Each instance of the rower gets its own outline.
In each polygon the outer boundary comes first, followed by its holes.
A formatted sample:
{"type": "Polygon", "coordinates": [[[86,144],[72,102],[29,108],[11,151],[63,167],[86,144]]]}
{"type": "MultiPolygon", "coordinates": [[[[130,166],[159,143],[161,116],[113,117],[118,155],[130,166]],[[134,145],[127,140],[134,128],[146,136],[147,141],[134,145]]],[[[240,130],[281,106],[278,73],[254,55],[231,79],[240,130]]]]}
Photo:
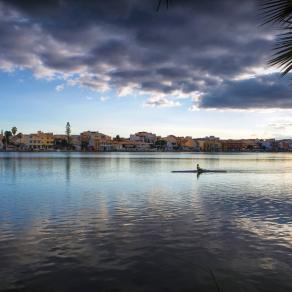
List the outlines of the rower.
{"type": "Polygon", "coordinates": [[[197,172],[202,172],[203,170],[204,169],[200,168],[199,164],[197,164],[197,172]]]}

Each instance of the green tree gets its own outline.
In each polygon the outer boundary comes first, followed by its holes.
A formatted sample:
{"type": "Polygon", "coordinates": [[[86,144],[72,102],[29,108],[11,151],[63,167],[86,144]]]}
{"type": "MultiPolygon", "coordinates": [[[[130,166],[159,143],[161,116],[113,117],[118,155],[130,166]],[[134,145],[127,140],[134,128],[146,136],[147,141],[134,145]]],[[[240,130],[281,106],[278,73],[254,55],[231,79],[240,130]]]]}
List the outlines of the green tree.
{"type": "Polygon", "coordinates": [[[270,65],[279,67],[281,70],[283,75],[285,75],[291,71],[292,67],[292,0],[261,0],[261,4],[260,9],[262,14],[264,18],[264,24],[272,24],[278,26],[281,32],[277,37],[277,40],[274,49],[274,53],[272,58],[269,62],[270,65]]]}
{"type": "Polygon", "coordinates": [[[11,131],[13,135],[14,136],[15,136],[17,132],[17,128],[15,127],[16,126],[12,127],[11,131]]]}
{"type": "Polygon", "coordinates": [[[22,143],[23,134],[22,133],[18,133],[17,136],[19,139],[18,148],[22,143]]]}
{"type": "Polygon", "coordinates": [[[66,129],[67,141],[68,145],[70,145],[70,140],[71,130],[71,126],[69,122],[68,121],[66,125],[66,129]]]}
{"type": "Polygon", "coordinates": [[[5,150],[7,150],[7,147],[10,143],[10,137],[12,136],[12,132],[10,131],[5,131],[4,134],[4,138],[5,150]]]}
{"type": "Polygon", "coordinates": [[[160,150],[165,150],[167,143],[165,140],[157,140],[155,143],[155,147],[160,150]]]}

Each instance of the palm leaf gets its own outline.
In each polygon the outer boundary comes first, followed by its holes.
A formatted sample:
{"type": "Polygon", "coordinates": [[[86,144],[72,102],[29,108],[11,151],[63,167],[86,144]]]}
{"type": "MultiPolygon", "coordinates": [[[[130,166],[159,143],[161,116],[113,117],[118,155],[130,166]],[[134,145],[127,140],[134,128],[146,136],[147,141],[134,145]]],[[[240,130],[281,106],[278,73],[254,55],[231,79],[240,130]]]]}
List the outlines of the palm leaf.
{"type": "MultiPolygon", "coordinates": [[[[162,0],[158,0],[158,2],[156,10],[159,11],[162,3],[164,1],[162,0]]],[[[165,0],[166,6],[167,10],[169,6],[171,0],[165,0]]]]}
{"type": "Polygon", "coordinates": [[[279,67],[281,70],[283,75],[285,75],[291,71],[292,67],[292,31],[290,30],[286,33],[282,34],[278,36],[278,40],[275,47],[274,48],[275,52],[273,55],[273,57],[269,62],[270,65],[279,67]]]}
{"type": "Polygon", "coordinates": [[[292,69],[292,0],[261,0],[260,10],[264,18],[264,24],[270,23],[278,25],[282,33],[277,36],[277,40],[274,49],[274,53],[271,60],[269,61],[269,65],[278,67],[282,70],[282,75],[288,74],[292,69]]]}
{"type": "Polygon", "coordinates": [[[289,25],[291,24],[292,16],[292,1],[290,0],[263,0],[262,2],[261,0],[260,10],[265,19],[265,23],[277,23],[283,25],[289,25]]]}

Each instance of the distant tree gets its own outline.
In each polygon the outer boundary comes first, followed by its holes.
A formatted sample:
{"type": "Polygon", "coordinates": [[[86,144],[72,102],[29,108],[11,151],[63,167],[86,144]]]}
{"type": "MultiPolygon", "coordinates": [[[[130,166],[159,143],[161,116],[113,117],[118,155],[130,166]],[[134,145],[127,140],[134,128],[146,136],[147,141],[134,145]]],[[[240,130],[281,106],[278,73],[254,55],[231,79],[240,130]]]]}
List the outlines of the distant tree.
{"type": "Polygon", "coordinates": [[[70,145],[70,140],[71,130],[71,126],[69,122],[67,122],[66,127],[67,142],[68,145],[70,145]]]}
{"type": "Polygon", "coordinates": [[[20,145],[22,141],[21,141],[23,137],[23,134],[22,133],[18,133],[17,136],[19,138],[20,142],[18,146],[20,145]]]}
{"type": "Polygon", "coordinates": [[[23,134],[22,133],[18,133],[16,136],[19,140],[17,142],[18,146],[17,144],[18,148],[21,144],[21,139],[23,138],[23,134]]]}
{"type": "Polygon", "coordinates": [[[166,148],[167,142],[164,140],[157,140],[155,143],[155,147],[158,149],[163,150],[166,148]]]}
{"type": "Polygon", "coordinates": [[[5,148],[6,143],[6,139],[4,135],[3,134],[2,142],[5,148]]]}
{"type": "Polygon", "coordinates": [[[120,141],[120,136],[118,135],[116,135],[116,140],[119,141],[120,141]]]}
{"type": "Polygon", "coordinates": [[[4,134],[4,138],[5,150],[7,150],[7,147],[10,143],[10,137],[12,136],[12,132],[10,131],[5,131],[4,134]]]}
{"type": "Polygon", "coordinates": [[[71,132],[71,126],[69,122],[67,122],[66,127],[66,133],[68,141],[69,141],[71,132]]]}
{"type": "Polygon", "coordinates": [[[15,127],[16,126],[12,127],[11,131],[13,135],[14,136],[15,136],[17,132],[17,128],[15,127]]]}

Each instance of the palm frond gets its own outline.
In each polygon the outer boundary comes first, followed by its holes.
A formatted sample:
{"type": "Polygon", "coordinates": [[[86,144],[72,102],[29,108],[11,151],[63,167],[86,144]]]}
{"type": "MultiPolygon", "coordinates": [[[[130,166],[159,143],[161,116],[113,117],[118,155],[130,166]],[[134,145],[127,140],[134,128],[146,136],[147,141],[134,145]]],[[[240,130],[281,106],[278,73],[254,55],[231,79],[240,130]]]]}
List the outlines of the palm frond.
{"type": "Polygon", "coordinates": [[[274,53],[271,60],[269,61],[269,65],[278,67],[282,70],[282,75],[288,74],[292,69],[292,0],[261,0],[260,10],[264,18],[264,24],[271,23],[278,26],[282,33],[278,35],[274,49],[274,53]]]}
{"type": "Polygon", "coordinates": [[[262,0],[260,4],[260,9],[261,13],[264,18],[264,23],[277,23],[283,25],[290,25],[292,20],[292,1],[290,0],[262,0]]]}
{"type": "Polygon", "coordinates": [[[289,31],[278,36],[278,40],[275,47],[274,48],[275,54],[274,52],[273,57],[269,62],[270,65],[279,67],[281,70],[283,75],[285,75],[291,71],[292,69],[292,32],[290,29],[289,31]]]}
{"type": "MultiPolygon", "coordinates": [[[[158,0],[158,2],[156,10],[158,12],[160,9],[161,5],[163,1],[164,0],[158,0]]],[[[169,6],[169,5],[171,1],[172,0],[165,0],[166,6],[167,10],[169,6]]]]}

